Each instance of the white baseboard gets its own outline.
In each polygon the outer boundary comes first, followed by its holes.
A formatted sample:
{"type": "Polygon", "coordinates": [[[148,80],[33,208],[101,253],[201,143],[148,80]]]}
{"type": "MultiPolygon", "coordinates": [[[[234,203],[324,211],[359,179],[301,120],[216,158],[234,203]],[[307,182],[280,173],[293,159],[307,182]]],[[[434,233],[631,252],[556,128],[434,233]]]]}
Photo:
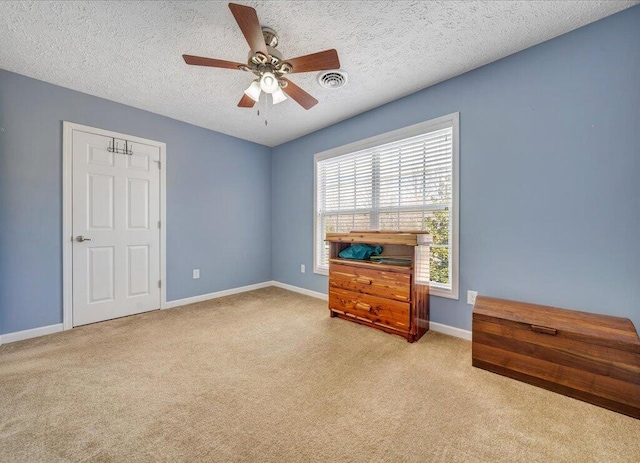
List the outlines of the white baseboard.
{"type": "Polygon", "coordinates": [[[470,331],[430,321],[429,324],[431,330],[444,334],[460,338],[471,341],[472,339],[472,332],[470,331]]]}
{"type": "MultiPolygon", "coordinates": [[[[164,305],[163,309],[167,309],[194,303],[245,292],[272,286],[274,282],[270,281],[260,283],[236,288],[235,288],[192,297],[168,302],[164,305]]],[[[16,332],[0,335],[0,345],[41,336],[58,332],[63,331],[63,323],[52,325],[16,332]]]]}
{"type": "Polygon", "coordinates": [[[327,294],[322,293],[295,286],[283,283],[276,281],[272,281],[272,285],[276,287],[284,289],[323,300],[327,300],[328,298],[327,294]]]}
{"type": "Polygon", "coordinates": [[[260,283],[234,288],[187,298],[171,301],[164,304],[163,309],[168,309],[194,303],[206,301],[212,299],[223,297],[236,294],[268,287],[273,285],[272,280],[260,283]]]}
{"type": "MultiPolygon", "coordinates": [[[[322,293],[291,285],[276,281],[267,281],[261,283],[230,289],[172,301],[166,303],[163,309],[167,309],[227,296],[273,286],[312,297],[324,300],[328,299],[327,294],[322,293]]],[[[63,323],[51,325],[17,332],[4,334],[0,336],[0,344],[9,343],[63,331],[63,323]]],[[[430,322],[430,329],[437,332],[468,340],[472,340],[472,335],[471,331],[466,330],[434,322],[430,322]]]]}
{"type": "Polygon", "coordinates": [[[10,343],[23,340],[41,336],[55,333],[63,331],[63,323],[52,325],[10,333],[4,334],[0,336],[0,344],[10,343]]]}
{"type": "MultiPolygon", "coordinates": [[[[437,332],[471,341],[472,337],[471,331],[466,330],[430,321],[430,329],[437,332]]],[[[273,286],[299,293],[309,296],[324,300],[328,299],[327,294],[322,293],[291,285],[283,283],[277,281],[273,281],[273,286]]]]}

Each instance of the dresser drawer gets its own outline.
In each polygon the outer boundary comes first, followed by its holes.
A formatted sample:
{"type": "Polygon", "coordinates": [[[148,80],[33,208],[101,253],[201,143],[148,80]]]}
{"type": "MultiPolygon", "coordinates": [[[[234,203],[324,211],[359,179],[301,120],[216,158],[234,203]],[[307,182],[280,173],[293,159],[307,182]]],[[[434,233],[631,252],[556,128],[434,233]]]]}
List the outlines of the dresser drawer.
{"type": "Polygon", "coordinates": [[[370,269],[340,264],[331,263],[329,273],[329,286],[357,292],[369,294],[400,301],[410,301],[410,292],[411,276],[407,273],[394,272],[370,269]]]}
{"type": "Polygon", "coordinates": [[[410,304],[406,303],[374,296],[341,289],[332,286],[329,291],[329,308],[365,319],[375,323],[383,324],[399,330],[408,331],[410,327],[410,304]]]}

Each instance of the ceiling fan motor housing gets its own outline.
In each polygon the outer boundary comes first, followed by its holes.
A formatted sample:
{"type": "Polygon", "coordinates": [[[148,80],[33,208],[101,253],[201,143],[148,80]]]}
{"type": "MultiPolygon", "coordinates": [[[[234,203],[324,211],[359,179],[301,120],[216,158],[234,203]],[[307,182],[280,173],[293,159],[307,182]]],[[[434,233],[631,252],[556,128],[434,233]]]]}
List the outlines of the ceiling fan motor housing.
{"type": "Polygon", "coordinates": [[[278,76],[282,76],[292,71],[292,68],[283,59],[282,53],[275,48],[278,43],[278,37],[274,30],[264,26],[262,29],[265,40],[268,56],[266,56],[259,52],[255,54],[249,50],[247,70],[254,73],[259,77],[265,72],[271,72],[278,76]]]}

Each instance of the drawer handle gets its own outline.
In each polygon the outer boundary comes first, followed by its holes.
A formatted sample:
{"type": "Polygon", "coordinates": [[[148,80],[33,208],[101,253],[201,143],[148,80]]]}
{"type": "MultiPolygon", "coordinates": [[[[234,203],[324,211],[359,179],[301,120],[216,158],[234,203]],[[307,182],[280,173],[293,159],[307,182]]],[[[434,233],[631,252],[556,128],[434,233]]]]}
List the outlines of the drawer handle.
{"type": "Polygon", "coordinates": [[[357,310],[358,309],[361,310],[370,311],[372,306],[368,304],[360,302],[357,302],[355,306],[357,310]]]}
{"type": "Polygon", "coordinates": [[[557,329],[536,325],[531,325],[531,330],[538,333],[550,335],[554,336],[557,335],[557,329]]]}
{"type": "Polygon", "coordinates": [[[363,284],[369,285],[372,284],[372,280],[368,278],[361,277],[357,277],[359,278],[356,278],[356,282],[363,284]]]}

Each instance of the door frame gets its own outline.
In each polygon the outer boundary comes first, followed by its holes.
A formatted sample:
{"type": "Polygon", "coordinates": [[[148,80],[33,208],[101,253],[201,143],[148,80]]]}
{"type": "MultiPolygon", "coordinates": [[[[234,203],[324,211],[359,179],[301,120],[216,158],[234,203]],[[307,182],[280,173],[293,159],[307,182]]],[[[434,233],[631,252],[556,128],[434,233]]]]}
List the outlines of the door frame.
{"type": "Polygon", "coordinates": [[[160,295],[160,309],[164,309],[167,305],[166,294],[166,233],[167,226],[166,211],[166,143],[84,125],[63,121],[63,146],[62,155],[63,167],[62,171],[63,177],[63,214],[62,235],[63,257],[63,330],[73,329],[73,267],[72,263],[73,249],[73,228],[72,223],[73,201],[72,187],[73,145],[72,138],[73,130],[78,130],[108,137],[113,137],[157,147],[160,151],[160,219],[161,223],[160,230],[160,278],[161,282],[160,295]]]}

